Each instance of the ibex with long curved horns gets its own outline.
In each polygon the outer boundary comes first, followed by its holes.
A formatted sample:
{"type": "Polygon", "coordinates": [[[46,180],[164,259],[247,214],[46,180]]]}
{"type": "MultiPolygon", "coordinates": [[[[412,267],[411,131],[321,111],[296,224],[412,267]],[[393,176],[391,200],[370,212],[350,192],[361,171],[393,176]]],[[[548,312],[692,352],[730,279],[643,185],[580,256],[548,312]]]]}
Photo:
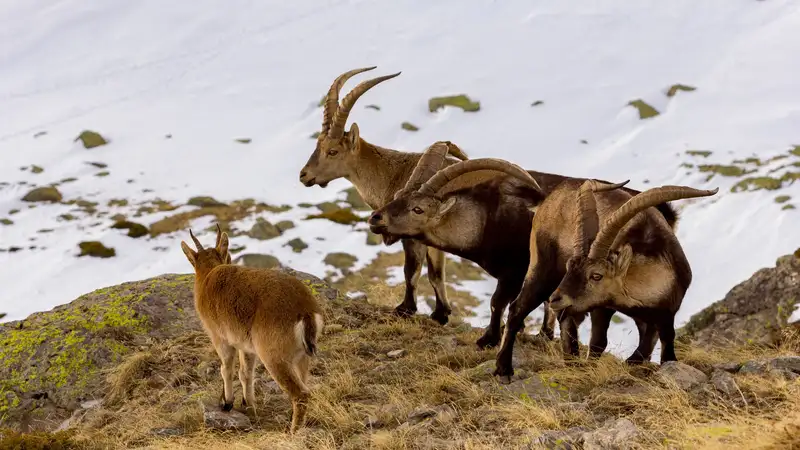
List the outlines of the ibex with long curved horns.
{"type": "MultiPolygon", "coordinates": [[[[406,183],[422,154],[401,152],[376,146],[362,139],[357,123],[353,123],[346,133],[345,126],[350,112],[358,98],[371,88],[384,81],[398,76],[400,72],[363,81],[344,97],[340,106],[338,99],[340,90],[348,79],[357,74],[374,69],[375,66],[348,71],[338,76],[330,87],[324,105],[322,128],[314,151],[300,172],[300,181],[307,186],[319,185],[324,188],[330,182],[339,178],[345,178],[351,182],[367,204],[374,209],[388,203],[406,183]]],[[[437,249],[428,247],[415,239],[403,239],[402,243],[405,255],[404,271],[405,279],[405,293],[403,302],[394,309],[401,316],[413,315],[417,310],[416,289],[422,266],[423,259],[427,259],[428,276],[436,297],[436,306],[431,317],[441,324],[447,323],[451,312],[445,285],[445,254],[437,249]]],[[[448,165],[468,158],[457,146],[450,146],[450,154],[458,159],[445,158],[443,164],[448,165]]],[[[396,243],[395,239],[383,239],[387,246],[396,243]]]]}
{"type": "MultiPolygon", "coordinates": [[[[425,244],[473,261],[498,280],[491,302],[491,320],[483,336],[478,339],[477,345],[482,348],[494,346],[499,341],[502,315],[508,302],[518,295],[531,259],[528,246],[534,214],[532,209],[541,204],[549,193],[565,182],[579,183],[585,180],[526,170],[506,161],[488,158],[459,162],[439,170],[445,150],[434,145],[429,148],[403,190],[398,193],[395,199],[374,212],[368,221],[372,231],[387,236],[418,239],[425,244]]],[[[540,335],[553,339],[555,315],[546,307],[544,321],[540,335]]],[[[676,220],[675,212],[667,203],[659,205],[659,212],[673,225],[676,220]]],[[[639,191],[629,190],[634,195],[639,191]]]]}
{"type": "Polygon", "coordinates": [[[652,207],[669,201],[714,195],[718,190],[700,190],[678,186],[664,186],[633,195],[619,188],[628,182],[608,184],[594,180],[580,181],[563,182],[537,209],[530,237],[530,265],[522,289],[510,308],[502,345],[497,357],[495,374],[506,380],[513,374],[512,357],[515,336],[527,315],[541,303],[549,299],[551,308],[569,319],[567,329],[562,328],[562,345],[566,353],[578,355],[577,327],[588,312],[592,315],[592,332],[589,347],[591,356],[598,356],[606,349],[608,324],[616,310],[635,319],[639,333],[639,346],[628,359],[627,363],[638,363],[650,359],[655,343],[656,332],[662,341],[661,361],[675,360],[674,345],[674,317],[691,282],[691,269],[672,226],[652,207]],[[577,225],[573,228],[563,226],[571,222],[577,225]]]}

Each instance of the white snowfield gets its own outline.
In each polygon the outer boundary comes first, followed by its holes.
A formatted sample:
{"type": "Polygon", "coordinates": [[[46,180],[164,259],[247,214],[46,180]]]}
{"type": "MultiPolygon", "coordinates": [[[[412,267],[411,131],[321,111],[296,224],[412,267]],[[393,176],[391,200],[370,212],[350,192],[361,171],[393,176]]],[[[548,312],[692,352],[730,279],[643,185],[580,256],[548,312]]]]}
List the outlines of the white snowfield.
{"type": "MultiPolygon", "coordinates": [[[[0,227],[0,248],[23,247],[17,252],[0,252],[0,309],[10,321],[65,303],[96,288],[167,273],[192,270],[178,246],[185,232],[135,240],[110,227],[112,220],[75,213],[79,221],[56,220],[73,206],[40,204],[32,210],[20,198],[30,189],[74,176],[78,180],[58,186],[67,201],[78,197],[103,204],[122,197],[134,203],[157,198],[181,204],[192,196],[209,195],[221,201],[251,198],[272,204],[314,203],[339,198],[350,183],[341,179],[324,188],[306,188],[297,179],[316,142],[308,136],[320,128],[322,111],[317,104],[337,75],[354,67],[379,66],[347,82],[343,94],[361,80],[402,70],[401,75],[365,93],[350,115],[368,142],[398,150],[421,151],[436,140],[451,139],[473,157],[500,157],[534,170],[619,181],[631,178],[630,187],[640,189],[671,183],[721,191],[714,197],[673,203],[682,210],[677,232],[692,266],[694,278],[679,314],[679,324],[726,293],[734,285],[800,245],[800,185],[787,178],[780,189],[732,193],[730,188],[744,177],[709,176],[680,164],[730,164],[733,160],[755,157],[766,164],[742,166],[773,178],[799,169],[789,151],[800,139],[800,3],[788,0],[628,1],[362,1],[124,1],[31,0],[0,2],[0,182],[0,216],[14,222],[0,227]],[[480,111],[469,113],[452,107],[430,113],[426,103],[430,97],[462,93],[480,102],[480,111]],[[76,257],[78,241],[99,240],[118,251],[115,258],[76,257]],[[110,144],[89,150],[73,140],[84,129],[99,131],[110,144]],[[641,98],[661,114],[643,121],[629,101],[641,98]],[[668,97],[665,91],[677,82],[697,88],[668,97]],[[110,175],[101,178],[87,161],[106,162],[110,175]],[[687,155],[686,150],[712,150],[708,157],[687,155]],[[416,133],[400,129],[405,120],[420,128],[416,133]],[[19,169],[34,164],[45,168],[41,174],[19,169]],[[785,204],[775,203],[778,195],[791,196],[785,204]],[[767,164],[776,154],[789,156],[767,164]]],[[[381,250],[397,251],[401,247],[365,246],[363,233],[325,220],[295,220],[299,226],[268,242],[239,237],[233,243],[247,246],[247,252],[270,253],[295,268],[322,275],[329,269],[321,260],[329,251],[356,253],[359,269],[381,250]],[[298,255],[283,244],[300,235],[311,247],[298,255]]],[[[618,354],[629,354],[638,338],[631,320],[613,325],[609,349],[618,354]]],[[[487,301],[495,282],[465,282],[487,301]]],[[[286,213],[264,215],[266,219],[301,218],[310,211],[295,207],[286,213]]],[[[488,322],[488,303],[472,321],[483,326],[488,322]]],[[[134,218],[149,225],[172,212],[134,218]]],[[[213,224],[206,216],[191,223],[196,231],[213,224]]],[[[214,235],[203,231],[199,239],[212,245],[214,235]]]]}

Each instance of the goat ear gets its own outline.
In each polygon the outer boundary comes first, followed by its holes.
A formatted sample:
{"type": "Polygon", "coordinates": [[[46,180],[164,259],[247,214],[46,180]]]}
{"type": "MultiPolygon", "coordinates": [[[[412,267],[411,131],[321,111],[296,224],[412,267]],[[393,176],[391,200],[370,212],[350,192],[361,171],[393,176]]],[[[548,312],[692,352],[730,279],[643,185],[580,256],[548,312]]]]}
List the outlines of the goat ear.
{"type": "Polygon", "coordinates": [[[438,209],[436,213],[437,219],[441,219],[456,203],[456,197],[450,197],[441,204],[438,209]]]}
{"type": "Polygon", "coordinates": [[[632,247],[628,244],[626,244],[620,248],[614,260],[615,272],[619,275],[624,275],[626,274],[632,260],[632,247]]]}
{"type": "Polygon", "coordinates": [[[193,250],[183,241],[181,241],[181,248],[182,250],[193,267],[196,267],[196,259],[197,253],[193,250]]]}
{"type": "Polygon", "coordinates": [[[225,264],[232,264],[231,254],[228,252],[226,257],[225,260],[225,264]]]}
{"type": "Polygon", "coordinates": [[[226,261],[228,260],[230,256],[228,252],[229,243],[229,239],[227,233],[223,232],[220,237],[219,242],[216,248],[221,255],[225,255],[223,259],[226,261]]]}
{"type": "Polygon", "coordinates": [[[347,147],[353,151],[358,151],[358,146],[360,138],[360,134],[358,125],[356,123],[352,123],[349,131],[346,136],[347,143],[347,147]]]}

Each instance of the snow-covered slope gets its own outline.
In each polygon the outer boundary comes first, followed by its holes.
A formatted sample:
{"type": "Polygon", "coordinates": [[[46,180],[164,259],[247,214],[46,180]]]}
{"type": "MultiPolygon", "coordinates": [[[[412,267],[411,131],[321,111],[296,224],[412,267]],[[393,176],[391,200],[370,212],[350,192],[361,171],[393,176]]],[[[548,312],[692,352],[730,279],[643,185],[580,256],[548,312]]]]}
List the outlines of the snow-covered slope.
{"type": "MultiPolygon", "coordinates": [[[[366,77],[402,71],[402,75],[369,91],[351,113],[366,140],[387,147],[418,152],[437,139],[456,141],[471,157],[501,157],[531,169],[614,180],[631,178],[634,189],[670,183],[721,189],[716,197],[685,203],[678,233],[693,267],[694,279],[678,318],[682,321],[722,295],[734,284],[800,245],[800,210],[781,209],[800,198],[800,186],[785,175],[780,189],[732,193],[730,187],[748,177],[800,172],[789,150],[800,141],[800,4],[789,0],[736,0],[648,2],[612,1],[329,1],[303,2],[198,0],[193,2],[32,0],[0,4],[0,182],[0,217],[14,222],[0,227],[0,248],[23,247],[21,251],[0,253],[0,308],[10,320],[66,302],[97,287],[190,268],[177,244],[185,232],[135,240],[109,227],[111,220],[78,214],[75,221],[56,220],[75,206],[55,204],[31,208],[19,199],[31,188],[75,177],[76,181],[58,185],[66,200],[80,198],[106,205],[110,199],[126,199],[133,203],[158,198],[182,205],[191,196],[210,195],[223,202],[250,198],[276,205],[334,200],[349,184],[341,179],[325,189],[302,187],[297,176],[315,144],[308,136],[319,128],[322,110],[316,106],[335,76],[351,68],[375,65],[379,68],[348,83],[346,90],[366,77]],[[429,97],[460,93],[480,101],[481,111],[472,114],[449,108],[431,114],[426,108],[429,97]],[[754,156],[759,159],[734,166],[759,173],[708,178],[695,164],[723,164],[754,156]],[[77,241],[100,240],[118,251],[113,259],[77,258],[77,241]],[[88,150],[72,140],[84,129],[96,130],[111,140],[108,145],[88,150]],[[641,98],[661,113],[644,121],[628,102],[641,98]],[[668,97],[664,92],[677,82],[697,88],[668,97]],[[87,161],[104,162],[110,175],[101,177],[87,161]],[[417,133],[402,130],[403,120],[419,126],[417,133]],[[33,164],[45,169],[41,174],[19,169],[33,164]],[[707,157],[687,154],[687,150],[712,150],[707,157]],[[774,202],[777,195],[792,197],[784,204],[774,202]]],[[[363,233],[324,220],[302,221],[279,239],[265,241],[237,238],[250,251],[271,253],[292,266],[322,275],[326,269],[321,257],[334,250],[358,254],[358,269],[385,246],[365,246],[363,233]],[[282,244],[300,235],[312,246],[298,255],[282,244]]],[[[636,336],[630,321],[614,325],[613,351],[626,353],[636,336]]],[[[495,281],[470,283],[487,300],[495,281]]],[[[308,212],[295,208],[267,218],[302,217],[308,212]]],[[[146,215],[139,219],[148,225],[174,211],[146,215]]],[[[198,231],[211,223],[207,216],[191,224],[198,231]]],[[[475,322],[486,323],[487,305],[475,322]]]]}

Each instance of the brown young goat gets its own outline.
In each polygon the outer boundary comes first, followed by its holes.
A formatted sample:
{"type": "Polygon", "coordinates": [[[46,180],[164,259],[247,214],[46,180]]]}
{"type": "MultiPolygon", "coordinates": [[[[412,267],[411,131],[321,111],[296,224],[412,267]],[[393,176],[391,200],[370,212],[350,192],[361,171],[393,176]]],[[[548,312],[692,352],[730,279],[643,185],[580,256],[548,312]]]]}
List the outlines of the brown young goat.
{"type": "MultiPolygon", "coordinates": [[[[484,334],[476,343],[481,348],[495,346],[500,339],[501,319],[507,304],[518,295],[530,263],[529,244],[533,214],[532,209],[544,201],[546,196],[564,182],[581,182],[585,180],[526,170],[506,161],[488,158],[458,162],[436,172],[442,157],[435,154],[433,145],[420,160],[420,166],[426,166],[410,177],[406,187],[392,201],[375,211],[368,221],[373,232],[390,236],[418,239],[428,245],[473,261],[498,280],[491,302],[491,320],[484,334]]],[[[549,339],[553,339],[555,315],[547,307],[540,335],[549,339]]],[[[676,216],[669,204],[659,204],[659,211],[670,224],[675,224],[676,216]]],[[[639,191],[630,190],[634,195],[639,191]]]]}
{"type": "Polygon", "coordinates": [[[234,402],[233,388],[234,358],[238,351],[239,363],[239,377],[243,392],[243,406],[255,408],[254,381],[255,357],[259,358],[275,381],[291,398],[293,405],[292,421],[290,431],[294,432],[304,424],[309,390],[307,385],[310,359],[316,352],[316,342],[323,328],[323,312],[310,290],[303,282],[284,272],[277,270],[249,268],[229,264],[228,237],[218,226],[216,247],[205,249],[190,229],[190,235],[197,248],[195,252],[183,240],[180,246],[195,270],[194,296],[197,313],[221,361],[221,374],[223,379],[222,410],[230,411],[234,402]]]}
{"type": "MultiPolygon", "coordinates": [[[[300,181],[307,187],[318,185],[324,188],[330,182],[339,178],[344,178],[351,182],[367,204],[375,209],[391,201],[396,192],[403,188],[422,155],[421,153],[408,153],[376,146],[361,138],[358,125],[354,122],[346,132],[345,127],[350,112],[358,98],[371,88],[384,81],[398,76],[400,72],[361,82],[339,102],[339,94],[346,81],[354,75],[374,69],[374,66],[347,71],[335,79],[327,94],[324,105],[322,127],[314,151],[300,172],[300,181]]],[[[447,323],[451,312],[445,284],[445,253],[412,239],[402,239],[405,258],[404,266],[405,286],[404,301],[394,309],[400,316],[408,316],[417,312],[416,290],[421,271],[423,259],[427,259],[428,277],[436,297],[436,306],[430,317],[442,324],[447,323]]],[[[443,164],[447,165],[469,158],[454,145],[450,152],[456,159],[446,158],[443,164]]],[[[383,238],[388,246],[397,241],[392,238],[383,238]]]]}
{"type": "Polygon", "coordinates": [[[562,183],[536,210],[530,237],[530,265],[521,291],[510,307],[508,322],[497,358],[495,374],[506,380],[514,373],[511,363],[515,337],[526,316],[541,303],[549,299],[551,308],[561,314],[561,339],[565,354],[578,355],[577,329],[587,312],[591,314],[592,326],[590,353],[595,358],[606,349],[608,327],[615,310],[635,319],[639,332],[639,346],[627,362],[636,363],[649,359],[655,344],[654,338],[657,328],[663,340],[662,360],[675,359],[672,344],[674,336],[673,320],[691,280],[691,270],[674,232],[674,228],[652,207],[673,200],[713,195],[716,191],[702,191],[684,187],[668,186],[649,190],[633,196],[621,188],[627,181],[613,185],[591,180],[583,181],[572,180],[562,183]],[[618,254],[609,251],[622,243],[627,244],[618,254]],[[602,229],[593,242],[601,218],[605,219],[602,229]],[[575,222],[577,229],[563,226],[575,222]],[[638,220],[629,222],[639,212],[638,220]]]}

